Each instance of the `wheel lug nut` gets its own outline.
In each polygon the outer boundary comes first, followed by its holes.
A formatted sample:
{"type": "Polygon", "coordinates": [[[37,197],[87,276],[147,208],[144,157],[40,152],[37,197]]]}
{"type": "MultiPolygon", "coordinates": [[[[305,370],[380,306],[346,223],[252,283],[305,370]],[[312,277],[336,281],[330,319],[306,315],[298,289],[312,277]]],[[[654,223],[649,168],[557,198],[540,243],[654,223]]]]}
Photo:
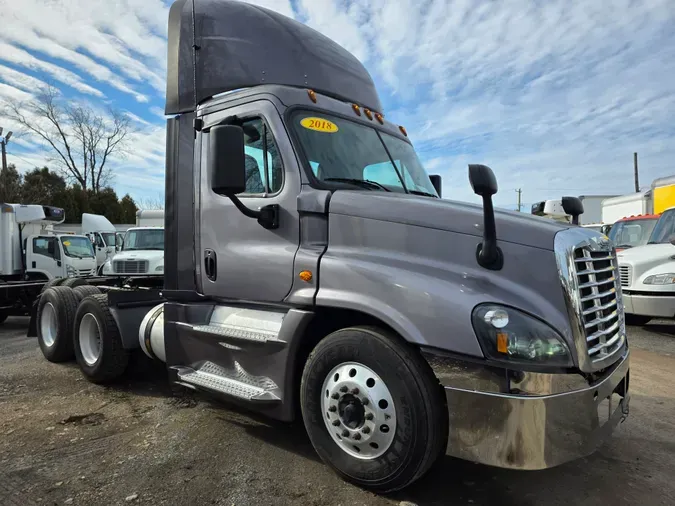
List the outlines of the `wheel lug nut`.
{"type": "Polygon", "coordinates": [[[369,399],[367,398],[363,398],[362,401],[362,405],[366,406],[369,405],[369,399]]]}
{"type": "Polygon", "coordinates": [[[347,430],[343,430],[342,435],[344,437],[348,437],[349,435],[349,431],[347,430]]]}
{"type": "Polygon", "coordinates": [[[361,435],[359,433],[355,433],[353,436],[354,441],[355,440],[359,440],[361,439],[361,435]]]}
{"type": "Polygon", "coordinates": [[[340,391],[344,393],[348,392],[348,387],[346,386],[344,386],[340,388],[340,391]]]}
{"type": "Polygon", "coordinates": [[[357,388],[353,388],[355,389],[352,389],[351,393],[354,395],[358,395],[359,393],[359,389],[357,388]]]}
{"type": "Polygon", "coordinates": [[[329,413],[330,412],[335,412],[337,411],[337,407],[333,405],[328,408],[329,413]]]}
{"type": "Polygon", "coordinates": [[[339,426],[341,422],[339,421],[341,420],[337,419],[332,422],[333,426],[339,426]]]}
{"type": "Polygon", "coordinates": [[[332,394],[331,398],[335,400],[339,399],[339,397],[340,397],[338,393],[333,393],[335,394],[332,394]]]}
{"type": "Polygon", "coordinates": [[[365,434],[369,434],[371,431],[369,427],[364,427],[362,430],[363,433],[365,434]]]}
{"type": "Polygon", "coordinates": [[[368,413],[365,415],[365,419],[367,420],[371,420],[373,419],[373,415],[372,413],[368,413]]]}

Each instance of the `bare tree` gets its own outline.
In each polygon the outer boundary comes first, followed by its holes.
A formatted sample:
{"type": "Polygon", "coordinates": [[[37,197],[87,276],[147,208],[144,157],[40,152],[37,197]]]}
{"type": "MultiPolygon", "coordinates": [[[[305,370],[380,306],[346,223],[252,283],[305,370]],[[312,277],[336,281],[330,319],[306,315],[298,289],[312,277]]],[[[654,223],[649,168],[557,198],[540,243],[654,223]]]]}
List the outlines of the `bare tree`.
{"type": "Polygon", "coordinates": [[[160,195],[156,198],[142,198],[137,200],[136,202],[138,209],[147,210],[164,210],[164,197],[160,195]]]}
{"type": "Polygon", "coordinates": [[[112,157],[124,155],[130,128],[130,118],[110,108],[107,115],[102,115],[87,105],[65,103],[60,99],[58,90],[50,85],[41,89],[34,100],[23,103],[10,102],[6,106],[6,115],[19,124],[28,133],[36,137],[52,151],[54,160],[68,182],[79,184],[83,188],[97,192],[111,182],[112,172],[108,163],[112,157]]]}

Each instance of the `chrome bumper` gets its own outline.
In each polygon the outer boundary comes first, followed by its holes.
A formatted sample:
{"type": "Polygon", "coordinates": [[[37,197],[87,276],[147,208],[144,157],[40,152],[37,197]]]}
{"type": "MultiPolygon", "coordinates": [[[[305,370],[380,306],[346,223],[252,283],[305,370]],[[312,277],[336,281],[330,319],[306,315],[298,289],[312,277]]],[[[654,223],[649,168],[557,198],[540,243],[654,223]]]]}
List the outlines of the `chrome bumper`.
{"type": "Polygon", "coordinates": [[[624,294],[622,296],[625,313],[666,318],[671,318],[675,317],[675,296],[664,295],[662,296],[654,296],[634,294],[624,294]]]}
{"type": "MultiPolygon", "coordinates": [[[[447,449],[448,455],[475,462],[499,467],[524,470],[534,470],[548,468],[591,454],[610,435],[616,425],[628,415],[629,403],[629,352],[625,351],[623,356],[600,381],[590,386],[584,381],[584,386],[576,390],[546,395],[518,395],[487,391],[472,390],[447,385],[454,382],[467,386],[465,381],[457,381],[457,374],[438,374],[437,368],[430,362],[445,389],[448,409],[450,430],[447,449]]],[[[560,377],[574,377],[574,375],[540,375],[539,387],[542,392],[554,384],[560,385],[566,381],[560,377]]],[[[489,385],[483,381],[482,387],[489,385]]]]}

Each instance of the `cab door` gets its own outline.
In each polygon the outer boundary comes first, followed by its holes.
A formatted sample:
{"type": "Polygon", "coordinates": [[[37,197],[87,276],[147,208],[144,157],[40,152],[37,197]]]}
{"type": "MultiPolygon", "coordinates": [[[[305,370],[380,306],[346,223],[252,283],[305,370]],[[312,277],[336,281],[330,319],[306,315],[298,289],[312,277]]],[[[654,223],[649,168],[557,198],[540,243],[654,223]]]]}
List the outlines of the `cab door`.
{"type": "Polygon", "coordinates": [[[299,221],[297,209],[297,198],[301,189],[300,171],[289,139],[276,107],[269,100],[258,100],[209,115],[204,118],[204,130],[230,116],[236,116],[243,126],[245,134],[246,174],[247,178],[246,191],[237,196],[248,209],[257,210],[266,205],[279,204],[279,228],[265,229],[254,219],[248,217],[238,210],[229,198],[213,193],[208,172],[209,131],[200,132],[200,191],[198,207],[199,235],[195,253],[198,265],[197,277],[203,294],[219,298],[266,302],[278,302],[283,300],[291,289],[293,278],[293,262],[299,243],[299,221]]]}
{"type": "Polygon", "coordinates": [[[27,241],[27,268],[31,271],[38,271],[48,274],[49,278],[64,277],[60,249],[60,245],[56,237],[44,236],[34,236],[27,241]]]}

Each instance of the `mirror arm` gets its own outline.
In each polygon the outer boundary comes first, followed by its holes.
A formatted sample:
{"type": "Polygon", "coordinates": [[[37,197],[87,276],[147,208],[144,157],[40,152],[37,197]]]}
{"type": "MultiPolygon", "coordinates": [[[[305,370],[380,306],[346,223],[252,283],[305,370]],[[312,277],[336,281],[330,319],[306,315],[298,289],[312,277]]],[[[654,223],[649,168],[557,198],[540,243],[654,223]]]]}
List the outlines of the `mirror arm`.
{"type": "Polygon", "coordinates": [[[478,263],[483,267],[492,270],[500,270],[503,266],[503,254],[497,243],[495,217],[491,195],[482,195],[483,203],[484,227],[483,242],[478,244],[476,255],[478,263]]]}
{"type": "Polygon", "coordinates": [[[257,220],[260,225],[267,229],[275,229],[279,227],[279,204],[273,204],[264,206],[258,210],[252,210],[245,206],[236,195],[227,195],[228,197],[239,211],[246,216],[257,220]]]}

